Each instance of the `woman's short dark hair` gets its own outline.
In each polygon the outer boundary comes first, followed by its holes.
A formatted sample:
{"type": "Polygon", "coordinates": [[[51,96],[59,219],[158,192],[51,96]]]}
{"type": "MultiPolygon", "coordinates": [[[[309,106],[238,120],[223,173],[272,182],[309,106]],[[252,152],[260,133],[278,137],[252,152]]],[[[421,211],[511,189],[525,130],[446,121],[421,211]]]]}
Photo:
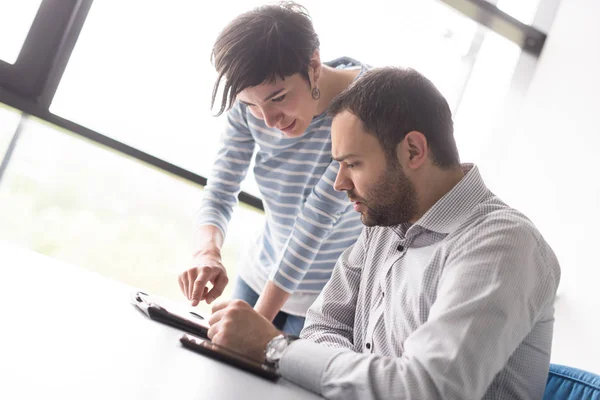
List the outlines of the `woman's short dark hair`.
{"type": "Polygon", "coordinates": [[[329,114],[334,116],[346,110],[357,116],[362,122],[365,130],[377,137],[390,162],[396,162],[396,147],[408,132],[419,131],[426,137],[434,164],[442,168],[456,167],[461,163],[453,134],[452,113],[446,100],[431,81],[415,70],[409,68],[387,67],[371,70],[367,72],[333,100],[329,108],[329,114]]]}
{"type": "Polygon", "coordinates": [[[221,104],[217,115],[221,115],[226,110],[230,109],[237,95],[246,88],[256,86],[266,82],[273,82],[277,77],[283,78],[299,73],[308,81],[308,69],[312,55],[319,47],[319,40],[307,10],[295,2],[287,1],[272,5],[261,6],[240,15],[230,22],[219,35],[213,47],[211,59],[218,73],[218,77],[213,89],[211,109],[214,105],[221,81],[225,80],[221,104]]]}

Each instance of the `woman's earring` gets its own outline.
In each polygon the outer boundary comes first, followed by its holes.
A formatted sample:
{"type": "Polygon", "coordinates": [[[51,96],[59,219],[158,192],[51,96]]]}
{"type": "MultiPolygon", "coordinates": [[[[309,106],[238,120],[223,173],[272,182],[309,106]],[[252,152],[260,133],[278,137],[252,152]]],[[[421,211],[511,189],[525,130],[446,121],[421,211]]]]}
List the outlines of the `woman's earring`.
{"type": "Polygon", "coordinates": [[[320,95],[320,90],[318,88],[314,87],[312,90],[311,94],[313,99],[317,100],[319,99],[321,94],[320,95]]]}

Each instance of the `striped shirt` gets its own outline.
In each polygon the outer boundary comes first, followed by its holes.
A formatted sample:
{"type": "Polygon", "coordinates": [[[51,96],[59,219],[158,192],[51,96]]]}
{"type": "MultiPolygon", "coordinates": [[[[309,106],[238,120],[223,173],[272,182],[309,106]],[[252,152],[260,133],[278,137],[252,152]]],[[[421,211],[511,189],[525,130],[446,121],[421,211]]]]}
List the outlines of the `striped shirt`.
{"type": "MultiPolygon", "coordinates": [[[[197,225],[215,225],[225,234],[240,189],[240,185],[246,174],[256,147],[254,174],[264,204],[266,220],[250,257],[243,259],[239,269],[240,276],[256,293],[261,293],[268,280],[272,280],[278,287],[292,294],[281,310],[294,315],[304,315],[331,276],[333,268],[340,254],[355,242],[362,229],[361,221],[344,192],[336,192],[333,187],[339,164],[331,158],[331,118],[325,112],[315,117],[303,135],[297,138],[288,138],[275,128],[268,128],[262,120],[254,117],[246,105],[237,101],[227,115],[227,125],[220,148],[205,190],[197,225]]],[[[359,68],[361,64],[348,58],[342,58],[326,64],[336,68],[359,68]]],[[[367,68],[362,66],[359,75],[367,68]]]]}
{"type": "Polygon", "coordinates": [[[505,204],[486,188],[476,167],[464,164],[465,177],[414,224],[366,228],[353,247],[343,253],[328,284],[308,313],[301,340],[291,343],[279,363],[282,376],[330,399],[542,399],[549,367],[554,318],[554,299],[560,276],[560,269],[555,255],[533,224],[523,215],[505,204]]]}

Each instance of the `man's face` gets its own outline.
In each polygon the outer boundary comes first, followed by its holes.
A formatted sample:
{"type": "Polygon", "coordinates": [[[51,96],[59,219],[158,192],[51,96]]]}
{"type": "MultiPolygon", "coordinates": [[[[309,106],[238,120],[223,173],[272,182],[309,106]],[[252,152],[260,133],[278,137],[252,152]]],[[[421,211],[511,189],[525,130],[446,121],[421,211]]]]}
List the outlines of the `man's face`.
{"type": "Polygon", "coordinates": [[[278,129],[287,137],[299,137],[306,131],[317,111],[317,101],[312,98],[309,84],[305,78],[299,74],[295,74],[284,79],[277,78],[274,82],[247,88],[238,94],[237,99],[248,106],[253,115],[257,118],[263,120],[268,127],[278,129]]]}
{"type": "Polygon", "coordinates": [[[333,188],[339,191],[346,191],[356,210],[361,213],[361,221],[368,226],[390,226],[410,221],[417,211],[417,201],[415,188],[398,162],[388,160],[378,140],[375,136],[364,131],[362,123],[358,117],[348,111],[343,111],[334,118],[332,125],[332,157],[340,162],[340,168],[333,188]]]}

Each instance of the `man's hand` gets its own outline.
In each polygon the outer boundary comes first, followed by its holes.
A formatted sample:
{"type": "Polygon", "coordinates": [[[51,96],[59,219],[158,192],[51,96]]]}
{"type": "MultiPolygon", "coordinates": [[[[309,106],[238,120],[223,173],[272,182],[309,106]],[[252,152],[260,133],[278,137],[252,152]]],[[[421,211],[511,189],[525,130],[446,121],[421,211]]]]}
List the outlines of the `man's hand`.
{"type": "Polygon", "coordinates": [[[203,300],[210,304],[221,295],[229,280],[225,269],[221,262],[221,258],[219,252],[213,252],[209,253],[204,253],[195,257],[195,267],[191,268],[180,275],[178,279],[179,285],[183,293],[192,302],[192,306],[196,306],[203,300]],[[213,285],[211,290],[206,286],[209,281],[213,285]]]}
{"type": "Polygon", "coordinates": [[[281,334],[268,320],[254,310],[250,305],[243,301],[239,300],[234,300],[216,303],[213,307],[211,316],[209,319],[210,328],[208,332],[208,336],[214,343],[231,349],[247,356],[259,362],[264,362],[266,346],[271,339],[281,334]]]}

